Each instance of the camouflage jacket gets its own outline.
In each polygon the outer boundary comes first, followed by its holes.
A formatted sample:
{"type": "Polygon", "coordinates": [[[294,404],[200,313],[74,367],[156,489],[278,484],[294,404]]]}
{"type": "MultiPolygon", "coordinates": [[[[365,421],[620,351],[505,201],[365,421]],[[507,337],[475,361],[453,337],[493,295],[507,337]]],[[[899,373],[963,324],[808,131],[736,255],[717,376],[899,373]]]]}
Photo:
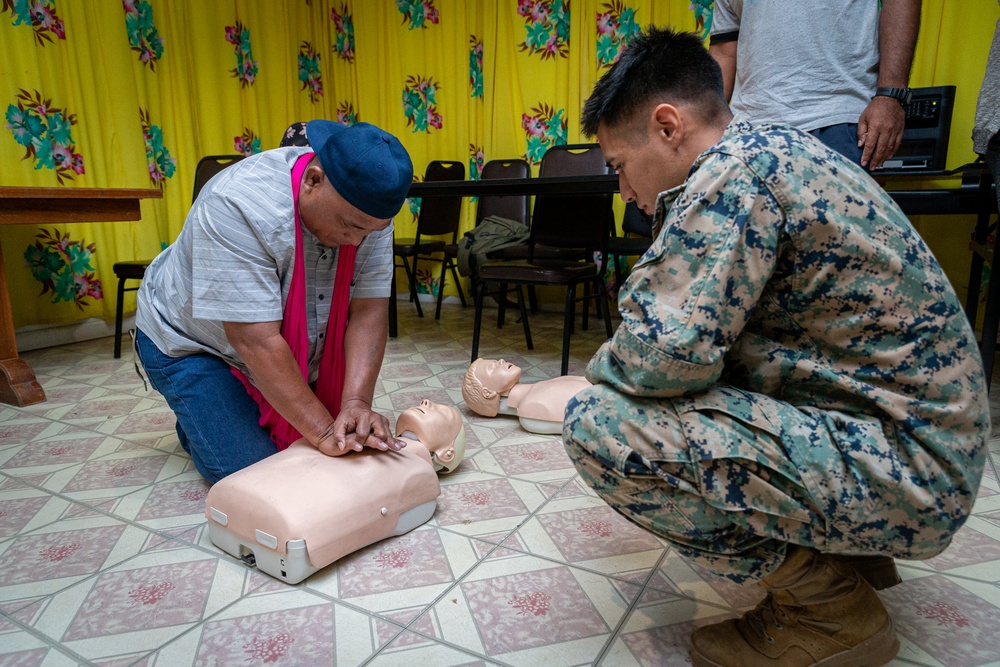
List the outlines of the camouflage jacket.
{"type": "Polygon", "coordinates": [[[718,142],[697,158],[684,184],[659,195],[652,247],[638,262],[618,296],[623,323],[588,364],[587,378],[633,396],[671,397],[697,394],[719,383],[769,395],[797,406],[871,415],[962,468],[973,457],[980,468],[990,425],[982,364],[973,332],[944,271],[901,210],[865,171],[806,134],[785,125],[754,125],[733,121],[718,142]]]}

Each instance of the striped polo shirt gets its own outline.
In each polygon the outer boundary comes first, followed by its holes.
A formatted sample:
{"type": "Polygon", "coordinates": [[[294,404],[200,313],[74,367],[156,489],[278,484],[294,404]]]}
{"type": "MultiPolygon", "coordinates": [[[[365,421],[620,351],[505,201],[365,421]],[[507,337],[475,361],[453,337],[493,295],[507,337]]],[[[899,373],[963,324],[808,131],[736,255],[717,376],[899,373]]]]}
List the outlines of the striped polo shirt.
{"type": "MultiPolygon", "coordinates": [[[[191,209],[177,240],[157,257],[147,269],[138,294],[136,324],[166,355],[176,357],[202,352],[214,354],[245,371],[245,366],[225,336],[223,322],[265,322],[281,320],[290,286],[295,254],[295,236],[291,170],[297,158],[311,149],[291,146],[253,155],[223,170],[205,185],[191,209]]],[[[303,225],[302,234],[305,269],[310,381],[316,379],[328,319],[337,263],[337,249],[325,246],[303,225]]],[[[393,225],[371,234],[358,247],[351,298],[388,298],[393,267],[393,225]]]]}

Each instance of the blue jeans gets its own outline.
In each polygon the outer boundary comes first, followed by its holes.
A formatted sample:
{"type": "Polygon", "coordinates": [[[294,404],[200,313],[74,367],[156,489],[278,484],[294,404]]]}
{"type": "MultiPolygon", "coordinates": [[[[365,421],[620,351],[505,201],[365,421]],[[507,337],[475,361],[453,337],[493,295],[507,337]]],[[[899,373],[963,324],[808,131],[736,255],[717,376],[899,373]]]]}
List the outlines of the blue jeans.
{"type": "Polygon", "coordinates": [[[142,331],[136,329],[136,352],[154,389],[161,393],[176,417],[176,430],[181,445],[190,455],[198,472],[211,483],[278,452],[266,429],[259,426],[259,408],[240,381],[233,375],[227,362],[211,354],[200,353],[179,357],[171,357],[163,353],[142,331]]]}
{"type": "Polygon", "coordinates": [[[840,153],[849,159],[860,165],[863,151],[858,145],[857,123],[843,123],[811,130],[810,134],[818,139],[828,147],[840,153]]]}

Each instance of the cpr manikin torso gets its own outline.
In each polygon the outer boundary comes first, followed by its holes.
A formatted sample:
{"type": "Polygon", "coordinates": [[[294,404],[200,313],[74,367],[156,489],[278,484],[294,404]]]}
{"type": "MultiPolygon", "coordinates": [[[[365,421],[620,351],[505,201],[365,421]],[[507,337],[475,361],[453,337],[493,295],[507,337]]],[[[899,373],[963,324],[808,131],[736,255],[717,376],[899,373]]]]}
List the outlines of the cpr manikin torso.
{"type": "Polygon", "coordinates": [[[561,433],[566,407],[570,399],[582,390],[592,385],[583,376],[563,376],[534,383],[519,383],[521,368],[502,360],[477,359],[470,366],[462,385],[463,398],[470,409],[482,416],[510,415],[517,416],[522,427],[529,432],[541,434],[556,434],[561,433]]]}
{"type": "Polygon", "coordinates": [[[422,400],[420,405],[402,412],[397,423],[398,436],[408,444],[398,452],[367,450],[330,458],[302,440],[277,453],[216,483],[208,493],[206,512],[213,544],[287,583],[295,583],[353,551],[391,536],[403,534],[427,521],[433,515],[440,490],[436,470],[454,471],[464,456],[464,426],[459,412],[454,408],[422,400]]]}

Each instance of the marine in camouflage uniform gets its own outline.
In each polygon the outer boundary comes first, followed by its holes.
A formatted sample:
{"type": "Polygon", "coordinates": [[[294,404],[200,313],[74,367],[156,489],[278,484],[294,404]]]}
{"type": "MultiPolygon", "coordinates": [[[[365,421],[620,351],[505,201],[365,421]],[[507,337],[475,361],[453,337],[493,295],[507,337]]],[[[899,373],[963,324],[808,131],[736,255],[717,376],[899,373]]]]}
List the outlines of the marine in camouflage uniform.
{"type": "Polygon", "coordinates": [[[568,405],[563,440],[581,475],[612,507],[636,523],[668,539],[683,555],[738,582],[760,579],[782,564],[789,542],[826,552],[924,559],[940,553],[969,515],[983,470],[989,420],[982,363],[971,328],[941,267],[900,209],[865,171],[792,127],[732,121],[719,142],[698,156],[684,184],[661,194],[657,200],[655,241],[633,270],[619,296],[622,325],[586,367],[592,386],[568,405]]]}

